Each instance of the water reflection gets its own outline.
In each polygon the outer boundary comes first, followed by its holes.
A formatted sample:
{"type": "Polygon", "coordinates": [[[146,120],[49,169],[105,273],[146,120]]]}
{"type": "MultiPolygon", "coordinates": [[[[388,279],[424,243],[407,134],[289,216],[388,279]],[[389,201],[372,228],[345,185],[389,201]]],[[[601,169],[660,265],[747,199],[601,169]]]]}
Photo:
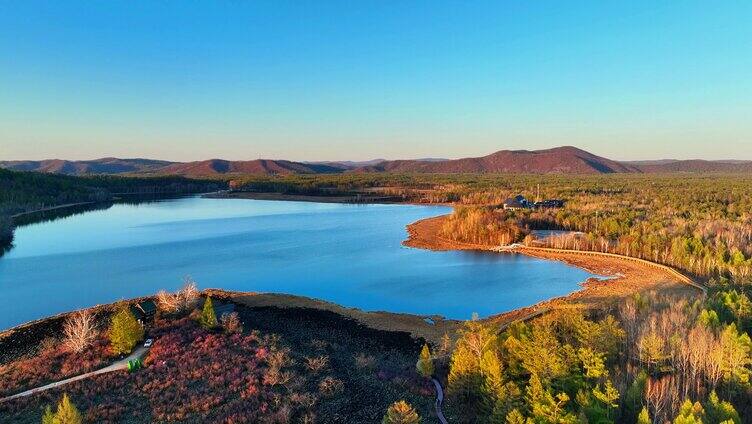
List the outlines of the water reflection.
{"type": "Polygon", "coordinates": [[[218,287],[232,290],[278,292],[309,296],[368,310],[385,310],[468,319],[474,311],[483,317],[571,292],[591,274],[558,262],[486,252],[433,252],[402,247],[406,224],[450,211],[444,207],[393,205],[352,205],[293,202],[184,198],[180,199],[101,205],[93,210],[73,212],[17,228],[15,247],[0,260],[0,291],[10,308],[0,310],[0,328],[59,312],[178,287],[185,275],[192,275],[202,287],[218,287]]]}

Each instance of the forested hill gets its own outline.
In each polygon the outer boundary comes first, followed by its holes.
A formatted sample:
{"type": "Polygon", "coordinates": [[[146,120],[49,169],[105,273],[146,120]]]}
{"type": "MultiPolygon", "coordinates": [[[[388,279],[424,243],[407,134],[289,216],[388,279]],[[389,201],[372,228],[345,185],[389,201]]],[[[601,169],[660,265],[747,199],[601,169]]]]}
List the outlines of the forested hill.
{"type": "Polygon", "coordinates": [[[142,177],[138,178],[111,176],[95,176],[79,177],[31,172],[18,172],[0,169],[0,215],[11,215],[47,207],[73,203],[110,200],[113,195],[126,193],[139,194],[175,194],[201,192],[216,190],[226,187],[224,182],[213,180],[196,180],[176,176],[156,177],[142,177]]]}
{"type": "Polygon", "coordinates": [[[75,203],[105,201],[111,200],[116,194],[142,194],[147,195],[192,193],[212,191],[224,188],[227,184],[223,181],[209,180],[198,180],[175,176],[138,178],[111,176],[93,176],[81,177],[31,172],[19,172],[0,169],[0,246],[8,246],[12,238],[12,215],[44,208],[75,203]]]}

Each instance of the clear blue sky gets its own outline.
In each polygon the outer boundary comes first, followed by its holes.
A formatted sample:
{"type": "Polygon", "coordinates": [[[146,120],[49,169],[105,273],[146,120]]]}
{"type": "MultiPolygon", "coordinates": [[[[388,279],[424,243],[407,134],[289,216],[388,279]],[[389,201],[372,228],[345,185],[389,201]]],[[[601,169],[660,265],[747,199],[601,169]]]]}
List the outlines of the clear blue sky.
{"type": "Polygon", "coordinates": [[[24,1],[0,2],[0,159],[87,158],[110,156],[191,160],[218,157],[234,159],[281,158],[300,160],[477,156],[499,150],[574,145],[614,159],[695,158],[752,159],[752,1],[492,1],[488,2],[394,1],[131,1],[24,1]]]}

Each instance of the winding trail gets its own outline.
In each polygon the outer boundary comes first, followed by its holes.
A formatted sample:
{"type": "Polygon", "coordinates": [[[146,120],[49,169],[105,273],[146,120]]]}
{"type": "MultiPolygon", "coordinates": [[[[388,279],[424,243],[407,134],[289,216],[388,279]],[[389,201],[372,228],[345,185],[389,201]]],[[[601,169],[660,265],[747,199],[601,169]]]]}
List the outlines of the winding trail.
{"type": "Polygon", "coordinates": [[[432,381],[436,389],[436,399],[435,406],[436,414],[441,424],[448,424],[448,422],[444,416],[442,411],[442,407],[444,396],[442,387],[439,381],[435,378],[431,378],[432,381]]]}
{"type": "Polygon", "coordinates": [[[639,258],[611,253],[594,251],[565,249],[542,247],[535,247],[518,244],[514,244],[507,246],[501,246],[492,250],[499,252],[528,253],[542,252],[572,254],[583,256],[590,256],[612,258],[634,262],[662,271],[672,276],[678,281],[693,287],[701,291],[704,298],[707,294],[707,288],[676,269],[670,266],[665,265],[639,258]]]}
{"type": "Polygon", "coordinates": [[[61,209],[69,208],[77,206],[81,206],[94,204],[97,202],[91,201],[87,201],[85,202],[69,203],[60,205],[44,207],[33,210],[17,213],[10,216],[12,218],[17,218],[26,215],[43,212],[51,211],[61,209]]]}
{"type": "Polygon", "coordinates": [[[72,382],[89,378],[93,376],[126,369],[129,361],[142,358],[149,349],[144,347],[140,347],[127,357],[120,360],[106,367],[97,370],[82,374],[32,389],[13,395],[4,398],[0,398],[0,403],[23,397],[28,396],[65,385],[72,382]]]}

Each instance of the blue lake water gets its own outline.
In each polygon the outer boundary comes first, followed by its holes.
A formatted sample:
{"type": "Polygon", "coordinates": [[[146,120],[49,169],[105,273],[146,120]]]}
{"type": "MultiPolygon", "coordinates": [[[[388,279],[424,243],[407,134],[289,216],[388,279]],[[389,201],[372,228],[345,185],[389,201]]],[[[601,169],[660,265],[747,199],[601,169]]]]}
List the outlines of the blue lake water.
{"type": "Polygon", "coordinates": [[[419,219],[450,212],[450,208],[401,205],[351,205],[322,203],[216,199],[195,197],[134,205],[118,204],[110,208],[17,228],[14,248],[0,259],[0,329],[57,313],[181,287],[184,276],[190,275],[202,288],[222,288],[232,290],[286,293],[313,297],[360,309],[442,315],[449,318],[468,319],[474,311],[485,316],[513,309],[577,290],[577,284],[592,274],[559,262],[485,252],[434,252],[403,247],[406,225],[419,219]]]}

